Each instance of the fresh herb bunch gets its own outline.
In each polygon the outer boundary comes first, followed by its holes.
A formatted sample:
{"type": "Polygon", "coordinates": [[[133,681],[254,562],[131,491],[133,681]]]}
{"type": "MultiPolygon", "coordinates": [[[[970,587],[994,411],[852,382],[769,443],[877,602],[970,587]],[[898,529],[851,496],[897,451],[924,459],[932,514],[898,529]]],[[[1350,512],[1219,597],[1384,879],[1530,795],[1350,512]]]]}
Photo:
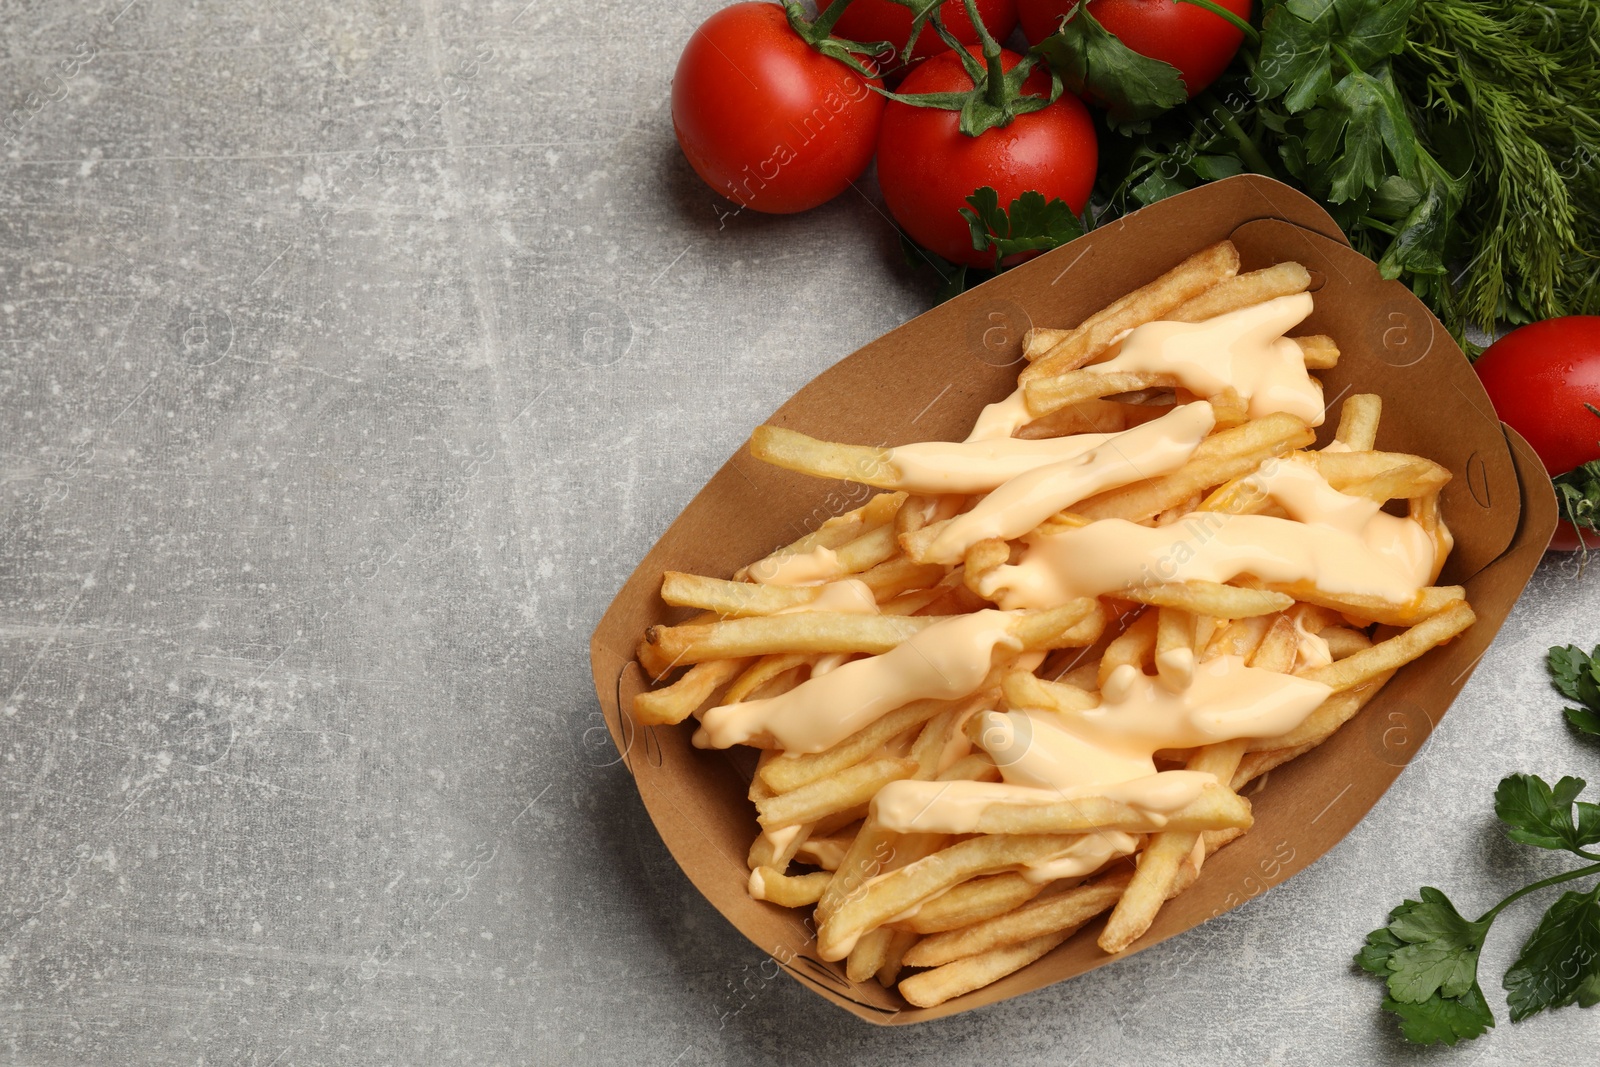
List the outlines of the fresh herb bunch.
{"type": "Polygon", "coordinates": [[[1465,345],[1469,325],[1491,334],[1498,325],[1563,315],[1600,313],[1600,63],[1600,0],[1260,0],[1260,32],[1249,35],[1228,73],[1190,101],[1175,68],[1131,51],[1078,6],[1060,31],[1033,49],[1073,91],[1089,92],[1107,107],[1095,216],[1103,221],[1209,181],[1251,171],[1288,181],[1325,204],[1358,249],[1378,261],[1385,276],[1406,282],[1465,345]]]}
{"type": "MultiPolygon", "coordinates": [[[[1494,921],[1507,906],[1540,889],[1600,874],[1600,805],[1578,800],[1586,782],[1565,776],[1552,786],[1537,776],[1516,773],[1502,780],[1496,792],[1495,811],[1511,840],[1534,847],[1568,852],[1591,863],[1521,887],[1474,921],[1464,918],[1442,891],[1428,886],[1392,911],[1385,926],[1370,933],[1354,960],[1365,970],[1385,980],[1387,995],[1382,1007],[1399,1016],[1404,1037],[1419,1044],[1451,1044],[1480,1036],[1496,1023],[1478,981],[1479,954],[1494,921]]],[[[1600,1004],[1600,885],[1600,881],[1583,890],[1569,890],[1550,905],[1503,979],[1513,1023],[1547,1009],[1600,1004]]],[[[1591,655],[1571,646],[1550,649],[1546,664],[1555,688],[1584,707],[1565,709],[1569,722],[1585,733],[1600,733],[1600,646],[1591,655]]]]}

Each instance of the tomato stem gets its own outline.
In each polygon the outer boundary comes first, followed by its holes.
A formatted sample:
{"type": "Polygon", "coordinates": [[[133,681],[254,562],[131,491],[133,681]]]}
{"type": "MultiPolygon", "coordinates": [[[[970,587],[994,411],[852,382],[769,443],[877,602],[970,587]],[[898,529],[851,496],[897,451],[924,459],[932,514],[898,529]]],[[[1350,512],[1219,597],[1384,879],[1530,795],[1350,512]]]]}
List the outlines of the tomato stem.
{"type": "Polygon", "coordinates": [[[1257,30],[1246,20],[1212,0],[1177,0],[1177,2],[1190,4],[1208,11],[1224,19],[1245,34],[1252,43],[1259,43],[1260,38],[1257,30]]]}
{"type": "Polygon", "coordinates": [[[1001,47],[986,27],[978,11],[975,0],[964,0],[965,10],[979,36],[987,68],[986,101],[995,108],[1006,110],[1007,98],[1005,75],[1001,61],[1001,47]]]}

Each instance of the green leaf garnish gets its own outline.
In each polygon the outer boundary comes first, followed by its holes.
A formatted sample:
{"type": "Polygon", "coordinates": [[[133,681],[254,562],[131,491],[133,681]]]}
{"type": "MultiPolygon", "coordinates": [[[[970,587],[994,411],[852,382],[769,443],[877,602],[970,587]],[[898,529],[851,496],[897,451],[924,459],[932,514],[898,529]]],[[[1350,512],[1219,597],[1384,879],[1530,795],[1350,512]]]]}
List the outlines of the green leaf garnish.
{"type": "Polygon", "coordinates": [[[1568,707],[1564,709],[1565,716],[1571,725],[1582,733],[1600,736],[1600,645],[1589,654],[1571,645],[1563,647],[1551,647],[1548,652],[1547,665],[1554,686],[1565,696],[1579,703],[1579,707],[1568,707]]]}
{"type": "Polygon", "coordinates": [[[1600,884],[1586,892],[1568,891],[1550,906],[1503,979],[1513,1022],[1540,1011],[1576,1004],[1588,1008],[1600,1001],[1600,884]]]}
{"type": "Polygon", "coordinates": [[[1059,30],[1034,47],[1033,53],[1042,55],[1072,93],[1088,93],[1104,103],[1113,121],[1128,122],[1157,115],[1187,101],[1189,94],[1176,67],[1133,51],[1100,24],[1082,2],[1068,16],[1059,30]]]}
{"type": "Polygon", "coordinates": [[[1514,774],[1501,781],[1496,793],[1495,809],[1497,816],[1508,826],[1507,834],[1512,840],[1540,848],[1571,851],[1581,855],[1583,847],[1600,841],[1600,805],[1575,800],[1587,783],[1576,777],[1563,777],[1552,787],[1539,777],[1525,774],[1514,774]]]}
{"type": "Polygon", "coordinates": [[[1069,205],[1058,198],[1047,201],[1041,193],[1030,191],[1012,201],[1008,210],[1001,210],[997,190],[985,185],[966,199],[970,207],[960,209],[970,228],[974,248],[980,251],[988,248],[993,250],[997,271],[1005,257],[1019,253],[1049,250],[1082,236],[1084,232],[1082,224],[1069,205]]]}

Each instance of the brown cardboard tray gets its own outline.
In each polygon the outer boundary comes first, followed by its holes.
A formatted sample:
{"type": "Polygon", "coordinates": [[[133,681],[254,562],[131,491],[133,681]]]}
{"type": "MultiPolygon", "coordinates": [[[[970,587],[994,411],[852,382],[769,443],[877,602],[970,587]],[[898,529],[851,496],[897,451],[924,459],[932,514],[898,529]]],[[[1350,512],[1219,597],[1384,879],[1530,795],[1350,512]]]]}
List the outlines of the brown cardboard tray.
{"type": "MultiPolygon", "coordinates": [[[[1403,285],[1381,279],[1373,262],[1351,249],[1330,216],[1310,199],[1271,179],[1241,175],[1164,200],[1006,273],[902,325],[820,374],[767,420],[825,439],[878,444],[962,438],[979,409],[1014,389],[1024,331],[1031,325],[1068,326],[1218,240],[1234,240],[1246,271],[1293,258],[1312,270],[1317,309],[1298,332],[1331,334],[1343,352],[1337,368],[1321,374],[1332,411],[1345,392],[1377,392],[1385,402],[1378,447],[1430,456],[1456,474],[1441,499],[1457,545],[1440,582],[1465,585],[1479,620],[1463,637],[1403,668],[1379,696],[1327,743],[1276,771],[1254,801],[1254,830],[1210,861],[1196,886],[1167,904],[1148,933],[1122,956],[1149,947],[1234,907],[1310,865],[1348,833],[1388,788],[1449,707],[1505,619],[1549,541],[1557,517],[1554,496],[1541,465],[1523,440],[1501,424],[1469,364],[1442,325],[1403,285]]],[[[847,981],[842,964],[821,962],[806,915],[749,898],[745,854],[758,829],[746,792],[749,775],[722,752],[696,750],[690,743],[691,725],[640,728],[627,709],[645,681],[631,654],[645,627],[681,617],[656,596],[664,569],[723,576],[865,500],[865,487],[819,481],[757,462],[741,447],[671,525],[614,599],[591,639],[595,687],[612,738],[662,838],[690,879],[729,922],[805,986],[870,1023],[902,1024],[941,1018],[1040,988],[1113,961],[1096,946],[1097,921],[1038,962],[989,986],[930,1009],[908,1009],[895,991],[847,981]]],[[[1318,436],[1326,444],[1338,419],[1330,418],[1318,436]]]]}

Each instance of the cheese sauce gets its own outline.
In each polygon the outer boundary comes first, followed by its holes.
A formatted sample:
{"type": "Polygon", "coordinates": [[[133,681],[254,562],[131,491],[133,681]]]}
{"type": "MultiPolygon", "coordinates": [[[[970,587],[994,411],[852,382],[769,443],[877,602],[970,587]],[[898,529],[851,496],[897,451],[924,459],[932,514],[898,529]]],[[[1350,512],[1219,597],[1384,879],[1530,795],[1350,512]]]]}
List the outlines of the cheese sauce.
{"type": "Polygon", "coordinates": [[[978,742],[1000,767],[1003,783],[899,781],[885,786],[873,801],[873,813],[886,827],[903,832],[974,833],[985,810],[994,803],[1044,805],[1087,796],[1108,797],[1150,814],[1156,823],[1195,800],[1213,777],[1196,771],[1157,771],[1152,755],[1160,749],[1191,748],[1236,738],[1279,736],[1295,728],[1333,692],[1324,684],[1272,671],[1247,667],[1239,656],[1223,656],[1196,665],[1190,686],[1175,692],[1130,664],[1113,671],[1097,706],[1070,714],[1036,708],[983,714],[978,742]]]}
{"type": "Polygon", "coordinates": [[[1080,596],[1097,596],[1141,585],[1184,580],[1227,582],[1246,574],[1267,582],[1310,581],[1329,592],[1374,595],[1395,604],[1410,601],[1432,578],[1435,548],[1420,523],[1384,513],[1375,501],[1338,492],[1308,463],[1280,459],[1256,476],[1254,487],[1284,508],[1290,518],[1199,511],[1165,527],[1150,528],[1115,518],[1080,527],[1024,539],[1027,547],[1019,563],[995,568],[980,581],[980,591],[1007,609],[1051,607],[1080,596]]]}
{"type": "Polygon", "coordinates": [[[1307,372],[1301,348],[1282,335],[1309,316],[1314,302],[1309,292],[1282,297],[1196,323],[1157,321],[1134,328],[1123,340],[1114,356],[1091,367],[1098,372],[1139,372],[1173,374],[1182,386],[1204,397],[1216,396],[1230,387],[1248,402],[1249,413],[1253,419],[1277,412],[1294,414],[1313,427],[1322,424],[1325,408],[1320,388],[1307,372]]]}
{"type": "Polygon", "coordinates": [[[926,558],[934,562],[952,564],[960,562],[969,547],[986,538],[1012,539],[1028,532],[1058,511],[1098,493],[1175,470],[1187,462],[1216,423],[1211,405],[1200,401],[1178,407],[1162,417],[1115,435],[1084,434],[1070,439],[1097,438],[1095,445],[1068,459],[1036,467],[1006,481],[967,512],[952,519],[928,548],[926,558]]]}
{"type": "Polygon", "coordinates": [[[725,748],[735,744],[753,744],[800,753],[821,752],[897,708],[918,699],[957,699],[976,691],[990,671],[995,648],[1020,651],[1020,644],[1008,631],[1016,615],[990,609],[954,617],[927,627],[889,652],[845,663],[778,696],[715,707],[705,712],[692,741],[701,748],[725,748]]]}

